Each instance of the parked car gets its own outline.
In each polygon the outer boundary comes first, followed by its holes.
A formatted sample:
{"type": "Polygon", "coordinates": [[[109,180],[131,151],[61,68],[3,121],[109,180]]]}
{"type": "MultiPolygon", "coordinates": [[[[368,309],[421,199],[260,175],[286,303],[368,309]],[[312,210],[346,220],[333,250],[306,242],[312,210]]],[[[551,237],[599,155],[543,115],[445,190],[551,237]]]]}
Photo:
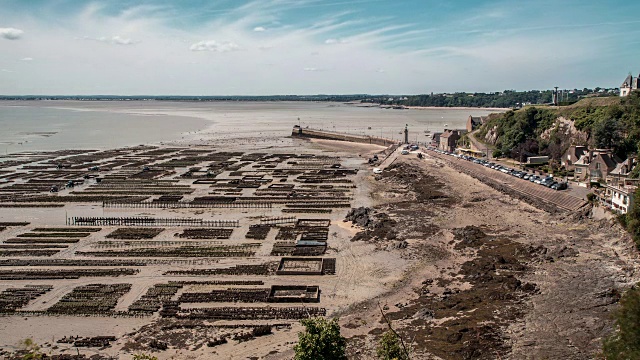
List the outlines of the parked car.
{"type": "Polygon", "coordinates": [[[553,178],[544,178],[540,183],[540,185],[547,186],[545,187],[550,187],[555,181],[554,182],[553,178]]]}
{"type": "Polygon", "coordinates": [[[407,150],[402,150],[401,153],[403,155],[408,155],[409,153],[409,151],[407,150]]]}
{"type": "Polygon", "coordinates": [[[565,182],[557,182],[551,186],[552,189],[557,190],[564,190],[568,188],[567,183],[565,182]]]}
{"type": "Polygon", "coordinates": [[[383,172],[382,169],[378,168],[374,168],[373,171],[374,174],[381,174],[383,172]]]}

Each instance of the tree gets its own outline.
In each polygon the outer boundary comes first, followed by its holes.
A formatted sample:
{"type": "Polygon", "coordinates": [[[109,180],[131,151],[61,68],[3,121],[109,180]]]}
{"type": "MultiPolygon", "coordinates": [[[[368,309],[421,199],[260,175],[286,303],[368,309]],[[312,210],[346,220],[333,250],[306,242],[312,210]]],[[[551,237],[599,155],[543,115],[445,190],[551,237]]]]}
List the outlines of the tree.
{"type": "Polygon", "coordinates": [[[616,315],[616,323],[617,331],[604,341],[603,351],[604,357],[608,360],[640,359],[640,287],[637,285],[627,291],[621,299],[616,315]]]}
{"type": "Polygon", "coordinates": [[[616,119],[612,118],[606,118],[594,124],[593,134],[596,147],[601,148],[609,149],[619,144],[622,139],[620,132],[620,125],[616,119]]]}
{"type": "Polygon", "coordinates": [[[386,331],[381,339],[377,348],[377,354],[379,359],[386,360],[407,360],[409,359],[401,345],[400,339],[396,333],[391,330],[386,331]]]}
{"type": "Polygon", "coordinates": [[[632,236],[636,244],[636,246],[640,248],[640,187],[638,187],[635,192],[634,196],[634,200],[626,215],[626,222],[628,231],[632,236]]]}
{"type": "Polygon", "coordinates": [[[28,338],[21,341],[20,345],[26,352],[22,357],[23,360],[31,360],[42,359],[43,355],[40,351],[40,348],[32,339],[28,338]]]}
{"type": "Polygon", "coordinates": [[[330,321],[324,318],[319,317],[300,320],[305,327],[305,331],[298,334],[299,340],[294,348],[295,352],[295,360],[346,360],[346,339],[340,333],[340,327],[336,318],[330,321]]]}

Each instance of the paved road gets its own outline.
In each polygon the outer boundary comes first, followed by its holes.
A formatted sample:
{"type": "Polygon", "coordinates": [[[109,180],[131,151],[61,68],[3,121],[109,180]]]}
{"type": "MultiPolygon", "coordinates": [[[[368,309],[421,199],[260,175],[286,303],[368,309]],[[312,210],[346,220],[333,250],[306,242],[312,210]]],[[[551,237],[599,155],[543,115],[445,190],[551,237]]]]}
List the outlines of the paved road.
{"type": "Polygon", "coordinates": [[[447,155],[440,154],[432,151],[427,151],[428,155],[438,158],[464,170],[480,179],[487,178],[508,187],[512,190],[528,197],[546,202],[564,210],[573,211],[577,210],[587,203],[580,198],[572,195],[565,191],[558,191],[521,179],[512,176],[474,163],[447,155]]]}
{"type": "Polygon", "coordinates": [[[475,135],[478,131],[479,130],[475,130],[467,135],[469,139],[471,144],[471,148],[477,151],[480,151],[486,154],[488,160],[492,158],[492,149],[489,149],[488,146],[482,143],[478,140],[476,139],[475,135]]]}

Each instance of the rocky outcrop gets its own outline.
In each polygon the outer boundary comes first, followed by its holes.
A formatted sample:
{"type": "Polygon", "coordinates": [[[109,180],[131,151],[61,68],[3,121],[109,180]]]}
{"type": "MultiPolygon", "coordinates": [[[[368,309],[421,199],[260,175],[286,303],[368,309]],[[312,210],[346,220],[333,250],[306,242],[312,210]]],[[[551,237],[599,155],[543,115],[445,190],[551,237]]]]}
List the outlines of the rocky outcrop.
{"type": "Polygon", "coordinates": [[[539,137],[544,140],[549,140],[552,134],[557,134],[563,139],[571,140],[571,144],[586,144],[588,140],[588,133],[578,130],[575,126],[574,121],[561,116],[557,118],[555,125],[543,132],[539,137]]]}

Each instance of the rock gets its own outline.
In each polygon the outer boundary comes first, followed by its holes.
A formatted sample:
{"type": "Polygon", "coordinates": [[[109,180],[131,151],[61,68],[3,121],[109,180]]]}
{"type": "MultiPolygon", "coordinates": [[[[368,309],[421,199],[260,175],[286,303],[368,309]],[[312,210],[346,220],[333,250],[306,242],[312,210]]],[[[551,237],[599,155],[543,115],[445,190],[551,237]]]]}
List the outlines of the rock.
{"type": "Polygon", "coordinates": [[[435,315],[433,310],[432,310],[424,308],[419,310],[412,317],[416,319],[427,320],[433,319],[435,315]]]}

